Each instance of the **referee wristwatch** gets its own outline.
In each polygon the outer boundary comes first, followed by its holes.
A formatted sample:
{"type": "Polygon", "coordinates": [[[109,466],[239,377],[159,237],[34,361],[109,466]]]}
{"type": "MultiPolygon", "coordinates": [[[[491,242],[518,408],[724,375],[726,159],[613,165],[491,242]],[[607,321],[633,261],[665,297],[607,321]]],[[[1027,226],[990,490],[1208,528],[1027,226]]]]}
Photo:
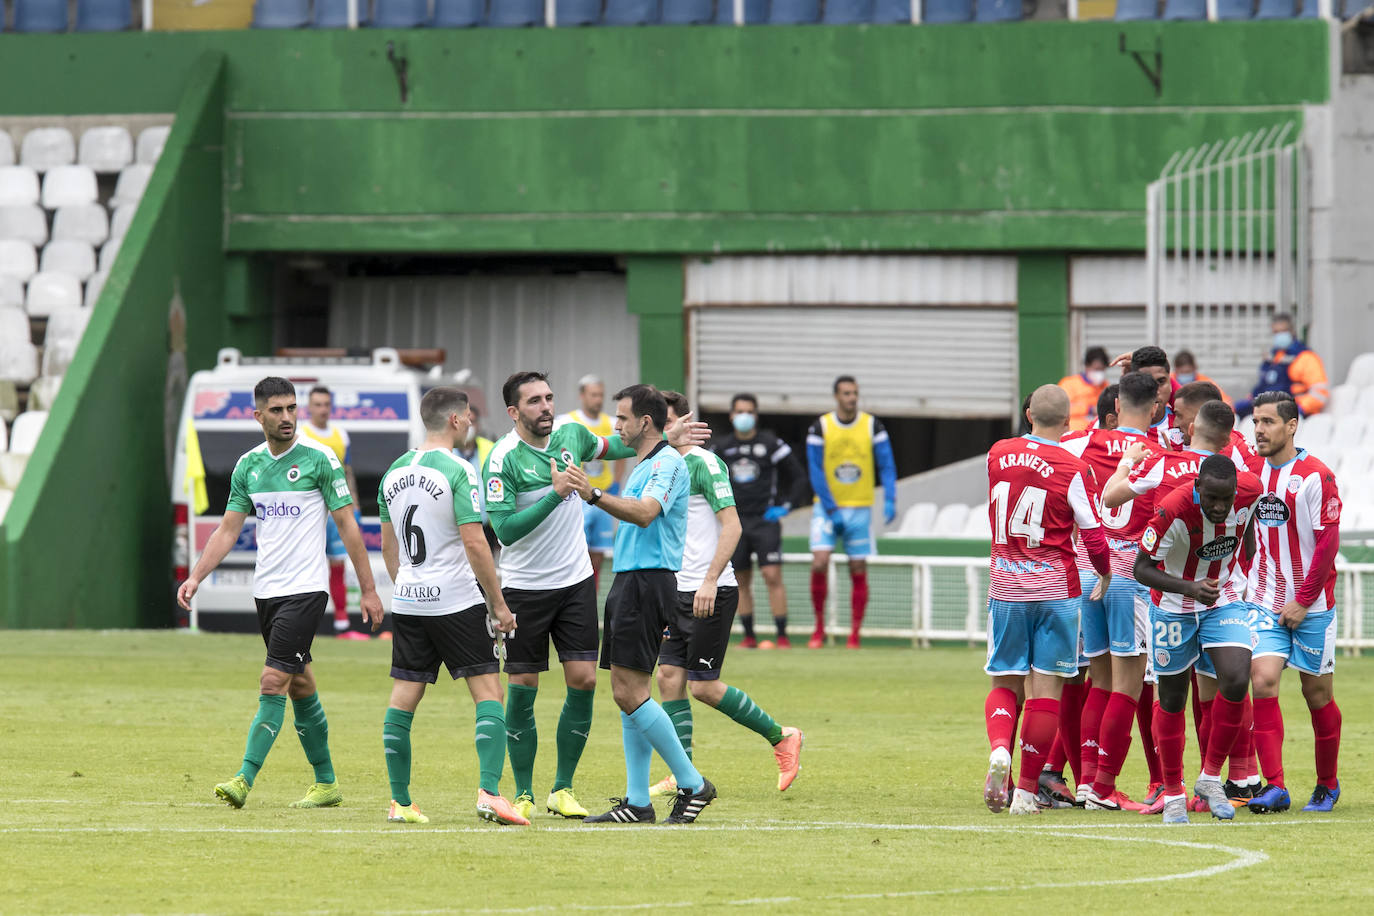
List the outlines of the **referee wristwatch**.
{"type": "Polygon", "coordinates": [[[588,505],[594,505],[603,497],[603,492],[601,488],[597,487],[593,487],[591,491],[591,497],[586,501],[588,505]]]}

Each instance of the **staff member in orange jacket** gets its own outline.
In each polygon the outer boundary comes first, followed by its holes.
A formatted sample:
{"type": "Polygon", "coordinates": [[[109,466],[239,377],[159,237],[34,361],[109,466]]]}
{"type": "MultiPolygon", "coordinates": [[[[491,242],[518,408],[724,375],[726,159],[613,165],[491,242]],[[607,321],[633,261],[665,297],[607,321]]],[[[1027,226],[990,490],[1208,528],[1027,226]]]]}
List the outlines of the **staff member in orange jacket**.
{"type": "Polygon", "coordinates": [[[1101,347],[1092,347],[1087,350],[1084,357],[1084,370],[1080,373],[1064,377],[1058,384],[1070,397],[1070,430],[1082,430],[1091,427],[1096,420],[1096,403],[1103,390],[1107,387],[1106,370],[1108,363],[1107,352],[1101,347]]]}
{"type": "MultiPolygon", "coordinates": [[[[1171,376],[1171,380],[1174,391],[1186,385],[1196,381],[1209,382],[1216,386],[1215,380],[1198,371],[1196,359],[1190,350],[1179,350],[1173,357],[1173,365],[1174,371],[1171,376]]],[[[1218,389],[1221,393],[1221,399],[1229,406],[1234,406],[1232,401],[1223,389],[1218,385],[1218,389]]]]}
{"type": "Polygon", "coordinates": [[[1323,410],[1329,398],[1329,384],[1322,360],[1300,340],[1295,337],[1291,315],[1279,314],[1272,319],[1271,328],[1273,335],[1271,356],[1261,365],[1258,384],[1252,389],[1251,398],[1236,403],[1236,412],[1240,417],[1252,413],[1252,400],[1263,392],[1280,391],[1291,393],[1305,417],[1323,410]]]}

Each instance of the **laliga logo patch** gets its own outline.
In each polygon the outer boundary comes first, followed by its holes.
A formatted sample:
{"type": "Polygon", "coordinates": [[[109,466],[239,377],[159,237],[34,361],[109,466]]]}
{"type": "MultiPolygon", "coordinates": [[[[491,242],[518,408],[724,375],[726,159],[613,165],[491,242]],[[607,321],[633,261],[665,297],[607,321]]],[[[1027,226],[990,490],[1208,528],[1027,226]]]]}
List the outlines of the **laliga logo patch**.
{"type": "Polygon", "coordinates": [[[488,499],[498,502],[502,500],[504,491],[502,480],[498,477],[490,477],[487,482],[488,499]]]}
{"type": "Polygon", "coordinates": [[[470,492],[472,508],[474,512],[480,513],[481,509],[479,496],[475,490],[470,492]]]}
{"type": "Polygon", "coordinates": [[[295,482],[300,479],[301,473],[298,465],[292,465],[286,474],[288,481],[295,482]]]}
{"type": "Polygon", "coordinates": [[[1265,526],[1276,527],[1286,523],[1290,518],[1290,512],[1285,502],[1273,494],[1265,494],[1256,505],[1256,520],[1265,526]]]}
{"type": "Polygon", "coordinates": [[[1164,649],[1157,649],[1154,655],[1156,664],[1161,667],[1166,667],[1170,664],[1171,658],[1170,652],[1164,649]]]}
{"type": "Polygon", "coordinates": [[[1158,543],[1158,535],[1152,527],[1146,529],[1141,538],[1141,547],[1148,553],[1153,552],[1158,543]]]}

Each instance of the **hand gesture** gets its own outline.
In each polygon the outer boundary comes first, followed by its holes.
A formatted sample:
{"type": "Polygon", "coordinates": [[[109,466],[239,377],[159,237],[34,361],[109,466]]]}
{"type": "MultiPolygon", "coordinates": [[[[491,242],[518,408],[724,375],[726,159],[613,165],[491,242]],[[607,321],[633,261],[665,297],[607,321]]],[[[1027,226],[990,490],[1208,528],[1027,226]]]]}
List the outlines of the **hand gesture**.
{"type": "Polygon", "coordinates": [[[1280,610],[1278,615],[1279,623],[1287,628],[1294,629],[1304,621],[1308,613],[1308,609],[1295,600],[1286,603],[1280,610]]]}
{"type": "Polygon", "coordinates": [[[1109,572],[1100,577],[1091,592],[1089,598],[1092,601],[1102,601],[1109,589],[1112,578],[1112,574],[1109,572]]]}
{"type": "Polygon", "coordinates": [[[1126,367],[1131,363],[1132,352],[1127,352],[1119,355],[1109,364],[1109,368],[1116,367],[1126,367]]]}
{"type": "Polygon", "coordinates": [[[693,617],[698,618],[704,618],[712,616],[715,612],[715,604],[717,593],[717,583],[713,581],[704,581],[695,593],[693,601],[693,617]]]}
{"type": "Polygon", "coordinates": [[[771,506],[766,509],[763,515],[764,522],[779,522],[789,513],[790,509],[789,505],[783,504],[784,505],[771,506]]]}
{"type": "Polygon", "coordinates": [[[509,609],[503,598],[498,594],[491,608],[491,614],[497,631],[502,634],[509,634],[515,631],[517,625],[515,616],[509,609]]]}
{"type": "Polygon", "coordinates": [[[556,461],[551,458],[550,463],[553,489],[560,497],[565,498],[573,492],[577,492],[585,498],[590,495],[590,485],[582,469],[576,465],[571,464],[563,471],[558,470],[556,461]]]}
{"type": "Polygon", "coordinates": [[[1189,596],[1209,608],[1214,606],[1220,595],[1219,580],[1214,578],[1192,582],[1188,592],[1189,596]]]}
{"type": "Polygon", "coordinates": [[[194,578],[189,578],[181,584],[177,592],[177,600],[179,605],[187,611],[191,611],[191,602],[198,589],[199,581],[194,578]]]}
{"type": "Polygon", "coordinates": [[[362,595],[360,599],[360,605],[361,613],[364,624],[371,624],[371,632],[377,632],[380,628],[383,620],[384,610],[378,595],[375,589],[362,595]]]}
{"type": "Polygon", "coordinates": [[[1128,463],[1133,468],[1146,458],[1151,453],[1147,443],[1136,441],[1129,446],[1123,453],[1120,463],[1128,463]]]}
{"type": "Polygon", "coordinates": [[[710,429],[708,424],[694,419],[695,413],[691,411],[678,418],[675,422],[669,424],[665,429],[668,443],[675,448],[690,446],[704,446],[710,439],[710,429]]]}

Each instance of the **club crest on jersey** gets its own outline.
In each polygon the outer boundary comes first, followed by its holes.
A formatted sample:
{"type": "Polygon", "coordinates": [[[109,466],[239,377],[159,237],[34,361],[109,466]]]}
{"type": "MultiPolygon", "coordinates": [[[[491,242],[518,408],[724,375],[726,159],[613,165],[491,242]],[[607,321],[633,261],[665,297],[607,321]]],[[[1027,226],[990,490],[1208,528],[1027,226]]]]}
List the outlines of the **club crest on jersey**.
{"type": "Polygon", "coordinates": [[[1296,494],[1301,488],[1303,482],[1302,479],[1296,476],[1290,476],[1287,482],[1286,487],[1290,494],[1296,494]]]}
{"type": "Polygon", "coordinates": [[[1339,520],[1342,505],[1340,499],[1336,496],[1331,496],[1325,504],[1324,517],[1324,523],[1333,523],[1339,520]]]}
{"type": "Polygon", "coordinates": [[[1291,514],[1285,502],[1274,494],[1265,494],[1258,502],[1256,506],[1256,518],[1258,522],[1270,527],[1277,527],[1289,521],[1291,514]]]}
{"type": "Polygon", "coordinates": [[[1194,552],[1199,559],[1210,561],[1220,560],[1232,555],[1239,543],[1239,537],[1229,535],[1218,538],[1203,545],[1194,552]]]}
{"type": "Polygon", "coordinates": [[[737,482],[744,484],[750,483],[758,479],[760,475],[760,467],[753,459],[742,458],[732,463],[730,470],[732,478],[737,482]]]}
{"type": "Polygon", "coordinates": [[[1236,511],[1237,527],[1243,529],[1249,517],[1250,511],[1248,508],[1243,508],[1236,511]]]}
{"type": "Polygon", "coordinates": [[[300,479],[301,473],[298,465],[292,465],[288,471],[286,476],[289,482],[295,482],[300,479]]]}
{"type": "Polygon", "coordinates": [[[560,452],[560,459],[564,462],[565,468],[574,465],[574,457],[570,450],[563,448],[560,452]]]}

